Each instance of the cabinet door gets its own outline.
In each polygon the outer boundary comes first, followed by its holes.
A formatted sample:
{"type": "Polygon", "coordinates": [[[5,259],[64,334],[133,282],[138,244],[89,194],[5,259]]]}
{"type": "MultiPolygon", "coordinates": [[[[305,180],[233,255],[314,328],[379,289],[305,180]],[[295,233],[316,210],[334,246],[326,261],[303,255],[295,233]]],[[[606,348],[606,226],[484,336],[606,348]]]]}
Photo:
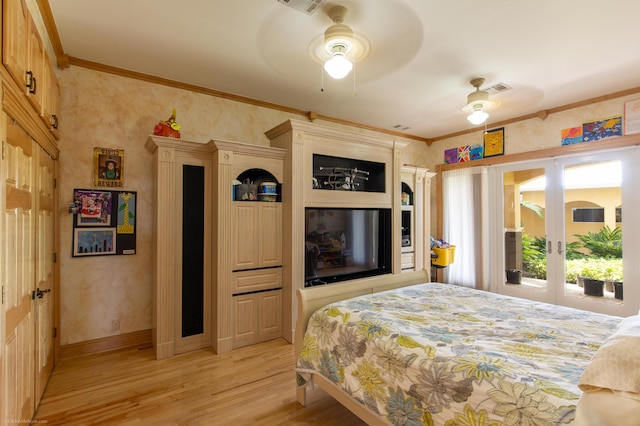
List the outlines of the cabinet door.
{"type": "Polygon", "coordinates": [[[45,87],[45,79],[43,78],[44,68],[44,47],[42,39],[39,34],[32,17],[28,17],[28,37],[27,76],[27,83],[26,94],[35,111],[36,111],[40,117],[43,113],[43,106],[45,87]]]}
{"type": "Polygon", "coordinates": [[[28,32],[27,25],[29,19],[29,14],[24,0],[3,0],[3,52],[2,56],[4,64],[9,73],[22,90],[26,83],[28,32]]]}
{"type": "Polygon", "coordinates": [[[259,248],[258,238],[259,222],[259,207],[261,203],[255,202],[234,202],[234,207],[235,213],[233,223],[233,231],[234,239],[232,243],[234,250],[233,257],[234,261],[231,269],[235,270],[251,269],[260,267],[258,258],[259,248]]]}
{"type": "Polygon", "coordinates": [[[54,69],[49,60],[48,55],[45,54],[44,59],[44,69],[43,73],[45,90],[43,94],[44,100],[42,119],[45,124],[57,140],[59,137],[58,125],[59,123],[59,108],[60,90],[58,81],[54,69]]]}
{"type": "Polygon", "coordinates": [[[282,290],[274,290],[263,292],[233,296],[233,336],[234,348],[240,347],[275,338],[281,337],[282,333],[282,290]]]}
{"type": "Polygon", "coordinates": [[[256,293],[259,298],[258,307],[258,336],[265,339],[279,337],[282,331],[282,291],[280,290],[268,291],[270,292],[256,293]]]}
{"type": "Polygon", "coordinates": [[[233,337],[234,344],[236,342],[248,341],[255,342],[257,335],[257,329],[258,301],[257,294],[250,294],[246,295],[233,296],[233,330],[234,328],[233,337]]]}
{"type": "Polygon", "coordinates": [[[259,262],[262,267],[282,266],[282,208],[281,203],[260,203],[259,222],[259,229],[258,227],[260,249],[259,247],[260,258],[259,262]]]}

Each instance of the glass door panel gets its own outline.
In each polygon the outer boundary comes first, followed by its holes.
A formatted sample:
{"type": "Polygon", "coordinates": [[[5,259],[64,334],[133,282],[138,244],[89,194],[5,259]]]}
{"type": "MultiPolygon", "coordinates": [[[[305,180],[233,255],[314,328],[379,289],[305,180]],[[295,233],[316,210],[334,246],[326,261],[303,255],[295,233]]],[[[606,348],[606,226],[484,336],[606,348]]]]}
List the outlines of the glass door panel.
{"type": "Polygon", "coordinates": [[[505,286],[515,292],[525,291],[541,293],[536,298],[546,298],[547,288],[546,265],[546,234],[545,211],[546,199],[545,168],[532,168],[507,171],[503,173],[505,269],[505,286]]]}
{"type": "Polygon", "coordinates": [[[563,169],[564,229],[564,249],[561,253],[564,261],[564,286],[558,297],[563,299],[563,304],[599,311],[603,309],[610,310],[604,304],[612,304],[623,305],[623,255],[622,238],[623,234],[621,209],[622,203],[622,179],[623,159],[604,159],[604,161],[592,161],[575,164],[566,161],[559,166],[563,169]]]}
{"type": "Polygon", "coordinates": [[[640,263],[635,260],[640,252],[640,227],[637,220],[628,221],[623,233],[623,205],[626,217],[635,218],[640,210],[640,169],[634,164],[640,164],[640,148],[632,148],[623,150],[506,165],[494,168],[490,173],[490,186],[495,189],[489,193],[490,209],[498,213],[492,223],[490,251],[492,257],[490,289],[504,294],[620,316],[636,314],[640,305],[640,292],[634,284],[640,275],[640,263]]]}

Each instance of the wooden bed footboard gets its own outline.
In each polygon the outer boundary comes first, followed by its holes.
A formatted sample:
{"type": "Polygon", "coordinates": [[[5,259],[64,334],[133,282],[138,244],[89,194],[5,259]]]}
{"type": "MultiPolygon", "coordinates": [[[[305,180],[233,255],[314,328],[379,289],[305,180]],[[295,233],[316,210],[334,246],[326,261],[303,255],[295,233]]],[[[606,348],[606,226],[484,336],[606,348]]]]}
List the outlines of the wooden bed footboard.
{"type": "MultiPolygon", "coordinates": [[[[379,276],[330,284],[297,290],[298,312],[296,324],[294,344],[296,359],[301,352],[304,335],[310,316],[318,309],[330,303],[366,294],[370,294],[402,287],[429,282],[429,273],[426,269],[398,274],[387,274],[379,276]]],[[[353,399],[323,376],[315,375],[313,378],[314,384],[324,390],[351,411],[369,424],[387,424],[381,418],[368,410],[364,406],[353,399]]],[[[304,406],[306,402],[306,387],[297,387],[297,402],[304,406]]]]}

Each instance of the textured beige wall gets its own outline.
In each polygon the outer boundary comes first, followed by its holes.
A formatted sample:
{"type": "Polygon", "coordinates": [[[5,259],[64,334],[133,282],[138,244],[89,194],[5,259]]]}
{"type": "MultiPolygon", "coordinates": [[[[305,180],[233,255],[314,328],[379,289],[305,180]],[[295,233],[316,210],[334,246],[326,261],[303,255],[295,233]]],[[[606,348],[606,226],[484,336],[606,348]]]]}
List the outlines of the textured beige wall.
{"type": "MultiPolygon", "coordinates": [[[[128,332],[149,329],[151,325],[151,259],[150,255],[151,233],[151,154],[145,150],[144,143],[158,121],[169,117],[173,108],[177,108],[177,121],[181,126],[182,139],[205,142],[213,138],[265,145],[270,143],[263,133],[288,119],[304,120],[306,118],[287,113],[76,67],[57,71],[61,87],[60,194],[61,216],[61,344],[65,345],[128,332]],[[137,220],[137,254],[128,256],[108,256],[77,258],[71,256],[72,216],[66,213],[66,205],[71,202],[74,188],[92,188],[93,147],[119,148],[125,150],[125,190],[138,191],[137,220]],[[120,320],[120,331],[111,332],[111,321],[120,320]]],[[[560,129],[622,113],[625,100],[638,98],[637,94],[549,116],[545,121],[534,119],[505,126],[506,154],[560,146],[560,129]]],[[[437,142],[428,147],[422,142],[402,140],[409,143],[403,154],[403,163],[426,167],[433,171],[436,165],[443,163],[443,153],[446,148],[482,142],[482,132],[476,132],[437,142]]],[[[376,134],[370,131],[317,121],[318,124],[342,128],[365,134],[376,134]]],[[[393,136],[378,134],[391,140],[393,136]]]]}
{"type": "MultiPolygon", "coordinates": [[[[584,123],[604,119],[623,114],[624,110],[624,103],[629,100],[640,98],[639,93],[603,102],[591,104],[586,106],[549,115],[545,120],[536,118],[511,124],[505,126],[505,155],[561,146],[561,130],[568,128],[580,126],[584,123]]],[[[430,146],[427,167],[434,171],[436,165],[444,163],[444,151],[450,148],[468,145],[483,144],[483,131],[476,131],[467,134],[435,142],[430,146]]],[[[487,126],[489,130],[493,128],[489,120],[487,126]]]]}
{"type": "MultiPolygon", "coordinates": [[[[151,223],[152,155],[143,147],[156,122],[169,118],[172,108],[177,108],[177,122],[182,126],[181,137],[186,140],[205,142],[212,139],[230,140],[269,146],[269,140],[263,133],[290,118],[301,120],[306,118],[282,112],[77,67],[57,71],[61,86],[60,163],[61,247],[61,344],[65,345],[123,333],[151,328],[151,223]],[[74,189],[92,189],[93,151],[94,147],[125,149],[124,189],[138,192],[137,215],[137,251],[135,255],[120,256],[72,257],[72,215],[66,213],[67,206],[72,200],[74,189]],[[122,329],[111,332],[111,321],[118,319],[122,329]]],[[[426,143],[407,140],[410,144],[405,151],[405,163],[424,165],[427,160],[426,143]]],[[[373,133],[368,131],[349,128],[360,133],[373,133]]],[[[386,138],[393,139],[390,135],[381,135],[386,138]]]]}

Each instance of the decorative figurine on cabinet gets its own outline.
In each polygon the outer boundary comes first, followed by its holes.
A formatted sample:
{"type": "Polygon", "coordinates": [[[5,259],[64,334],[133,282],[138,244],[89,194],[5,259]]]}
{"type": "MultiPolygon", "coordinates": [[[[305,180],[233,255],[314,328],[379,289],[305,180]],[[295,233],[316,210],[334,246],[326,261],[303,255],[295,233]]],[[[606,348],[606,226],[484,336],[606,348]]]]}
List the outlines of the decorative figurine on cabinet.
{"type": "Polygon", "coordinates": [[[181,126],[175,122],[176,118],[176,110],[177,109],[173,108],[171,117],[165,121],[161,121],[154,126],[154,135],[159,136],[171,137],[180,139],[180,131],[181,126]]]}

